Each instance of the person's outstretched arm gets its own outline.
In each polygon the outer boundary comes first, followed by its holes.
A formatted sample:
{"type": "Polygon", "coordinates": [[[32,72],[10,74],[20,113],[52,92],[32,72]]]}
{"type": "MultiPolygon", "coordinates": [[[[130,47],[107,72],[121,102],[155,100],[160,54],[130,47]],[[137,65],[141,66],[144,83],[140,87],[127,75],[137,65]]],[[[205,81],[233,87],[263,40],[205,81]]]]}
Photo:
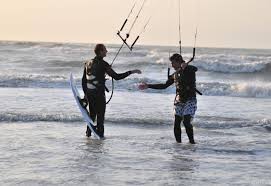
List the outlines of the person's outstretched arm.
{"type": "Polygon", "coordinates": [[[110,66],[106,68],[106,73],[114,79],[116,80],[120,80],[125,78],[132,74],[137,73],[137,74],[141,74],[141,71],[140,70],[136,70],[128,71],[124,73],[116,73],[110,66]]]}
{"type": "Polygon", "coordinates": [[[172,76],[165,82],[167,83],[161,84],[151,84],[143,83],[139,85],[139,89],[143,90],[148,88],[155,89],[165,89],[172,85],[174,82],[174,80],[172,76]]]}

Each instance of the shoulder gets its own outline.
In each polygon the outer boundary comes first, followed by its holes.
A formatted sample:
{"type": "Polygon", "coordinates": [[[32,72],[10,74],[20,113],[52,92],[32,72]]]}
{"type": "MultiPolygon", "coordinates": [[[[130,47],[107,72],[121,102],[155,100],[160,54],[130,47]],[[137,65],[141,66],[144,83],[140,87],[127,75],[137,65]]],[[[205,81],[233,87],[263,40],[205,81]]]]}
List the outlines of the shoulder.
{"type": "Polygon", "coordinates": [[[92,61],[94,62],[99,66],[104,66],[105,67],[110,66],[106,61],[101,58],[96,56],[92,61]]]}
{"type": "Polygon", "coordinates": [[[108,62],[107,62],[104,60],[102,60],[102,63],[105,68],[107,68],[111,67],[108,62]]]}
{"type": "Polygon", "coordinates": [[[110,66],[109,63],[104,60],[103,59],[103,64],[106,66],[110,66]]]}
{"type": "Polygon", "coordinates": [[[189,65],[185,68],[187,68],[187,71],[191,72],[195,72],[199,69],[198,68],[192,65],[189,65]]]}

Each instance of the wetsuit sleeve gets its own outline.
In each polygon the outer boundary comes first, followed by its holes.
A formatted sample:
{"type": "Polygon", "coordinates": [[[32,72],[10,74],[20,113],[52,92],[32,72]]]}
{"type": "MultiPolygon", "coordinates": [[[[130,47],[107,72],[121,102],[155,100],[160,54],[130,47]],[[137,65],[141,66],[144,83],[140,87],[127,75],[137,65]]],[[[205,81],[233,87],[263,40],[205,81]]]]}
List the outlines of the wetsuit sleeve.
{"type": "Polygon", "coordinates": [[[165,89],[172,85],[174,82],[173,76],[170,76],[170,77],[166,82],[165,84],[148,84],[148,88],[155,89],[165,89]]]}
{"type": "Polygon", "coordinates": [[[106,68],[106,73],[114,79],[116,80],[120,80],[125,78],[129,76],[131,73],[131,71],[128,71],[124,73],[117,73],[112,69],[108,63],[106,63],[106,67],[105,70],[106,68]]]}
{"type": "Polygon", "coordinates": [[[86,72],[86,68],[84,68],[84,70],[82,78],[82,88],[84,93],[86,94],[87,92],[87,85],[86,72]]]}

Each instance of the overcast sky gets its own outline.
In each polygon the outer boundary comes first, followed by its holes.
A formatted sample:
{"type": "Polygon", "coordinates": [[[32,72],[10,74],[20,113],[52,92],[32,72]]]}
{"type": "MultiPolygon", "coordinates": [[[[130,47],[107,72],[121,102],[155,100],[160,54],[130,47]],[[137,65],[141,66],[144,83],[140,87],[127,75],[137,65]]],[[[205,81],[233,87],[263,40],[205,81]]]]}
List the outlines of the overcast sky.
{"type": "MultiPolygon", "coordinates": [[[[117,31],[127,16],[134,2],[137,2],[135,9],[126,28],[127,30],[144,0],[38,0],[0,0],[0,40],[46,41],[62,42],[109,43],[121,43],[116,34],[117,31]]],[[[197,45],[204,47],[223,47],[246,48],[271,48],[271,0],[181,0],[181,19],[182,41],[184,46],[192,46],[194,37],[195,28],[198,24],[198,38],[197,45]]],[[[139,44],[158,45],[178,45],[178,0],[147,0],[146,4],[134,28],[131,33],[131,41],[139,33],[147,20],[151,15],[151,21],[147,28],[146,32],[142,34],[139,44]]]]}

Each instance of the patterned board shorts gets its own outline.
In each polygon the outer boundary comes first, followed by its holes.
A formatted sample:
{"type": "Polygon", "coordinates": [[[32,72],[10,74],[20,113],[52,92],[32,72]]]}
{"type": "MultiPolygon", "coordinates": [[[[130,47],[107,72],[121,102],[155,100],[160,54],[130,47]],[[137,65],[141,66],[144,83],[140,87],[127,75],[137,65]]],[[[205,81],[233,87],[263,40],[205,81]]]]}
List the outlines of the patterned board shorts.
{"type": "Polygon", "coordinates": [[[178,103],[174,105],[174,115],[177,115],[182,117],[186,115],[191,115],[189,116],[194,117],[195,113],[197,109],[197,100],[198,99],[195,98],[191,99],[184,103],[178,103]]]}

